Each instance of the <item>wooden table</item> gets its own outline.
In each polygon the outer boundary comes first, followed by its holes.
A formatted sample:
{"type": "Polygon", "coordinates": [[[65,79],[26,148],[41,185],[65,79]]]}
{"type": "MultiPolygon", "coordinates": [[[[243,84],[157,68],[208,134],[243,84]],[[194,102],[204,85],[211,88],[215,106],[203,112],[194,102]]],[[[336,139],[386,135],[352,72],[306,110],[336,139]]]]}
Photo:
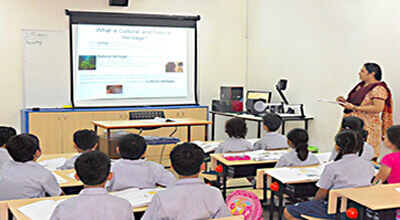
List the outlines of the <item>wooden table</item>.
{"type": "Polygon", "coordinates": [[[374,211],[378,211],[400,208],[400,192],[394,190],[400,188],[400,184],[382,184],[378,185],[366,187],[345,189],[331,190],[329,195],[328,210],[328,214],[338,214],[337,211],[344,212],[350,207],[351,207],[350,203],[358,205],[358,212],[359,214],[358,219],[364,219],[366,208],[368,208],[374,211]]]}
{"type": "Polygon", "coordinates": [[[37,161],[37,162],[41,162],[41,161],[53,159],[60,158],[64,158],[69,159],[78,154],[77,152],[73,152],[75,153],[71,153],[55,154],[44,154],[39,157],[37,161]]]}
{"type": "Polygon", "coordinates": [[[118,129],[141,128],[145,128],[168,127],[180,127],[184,126],[188,128],[187,131],[187,141],[191,141],[191,126],[205,126],[205,140],[207,140],[207,126],[213,122],[205,120],[196,119],[190,118],[180,118],[178,119],[171,119],[175,121],[163,122],[151,120],[120,120],[98,121],[90,121],[94,125],[94,129],[97,133],[98,127],[108,130],[107,131],[107,143],[108,155],[111,155],[111,140],[110,135],[112,129],[118,129]]]}
{"type": "Polygon", "coordinates": [[[227,178],[229,177],[233,178],[248,177],[256,176],[256,170],[263,168],[271,168],[275,166],[277,160],[266,160],[262,161],[248,160],[242,160],[230,161],[224,158],[222,154],[210,154],[211,160],[211,167],[215,169],[216,166],[221,165],[223,169],[222,172],[217,174],[217,181],[219,184],[222,177],[222,193],[225,199],[226,197],[226,190],[227,178]]]}
{"type": "Polygon", "coordinates": [[[67,183],[60,183],[60,187],[62,188],[75,187],[83,186],[83,183],[80,181],[74,178],[72,178],[69,176],[67,175],[72,174],[77,172],[73,169],[69,169],[71,170],[59,170],[51,171],[57,174],[61,177],[68,181],[67,183]]]}
{"type": "MultiPolygon", "coordinates": [[[[228,112],[210,111],[212,120],[211,133],[211,140],[215,140],[215,115],[225,116],[230,117],[237,117],[246,120],[257,122],[258,126],[257,127],[257,138],[261,138],[261,129],[263,120],[262,117],[250,114],[232,113],[228,112]]],[[[282,119],[282,125],[281,130],[282,134],[285,134],[285,123],[291,121],[303,121],[305,130],[309,129],[308,128],[308,121],[313,120],[313,116],[307,116],[303,117],[297,116],[291,116],[289,117],[281,117],[282,119]]]]}

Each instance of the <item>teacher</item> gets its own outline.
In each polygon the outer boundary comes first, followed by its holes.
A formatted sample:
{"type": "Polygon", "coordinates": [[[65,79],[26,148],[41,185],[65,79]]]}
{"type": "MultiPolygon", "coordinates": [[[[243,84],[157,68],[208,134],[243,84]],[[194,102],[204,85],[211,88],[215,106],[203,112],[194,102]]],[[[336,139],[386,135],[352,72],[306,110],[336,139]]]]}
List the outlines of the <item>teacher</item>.
{"type": "Polygon", "coordinates": [[[361,118],[365,124],[365,129],[368,133],[367,143],[371,145],[374,149],[374,159],[376,160],[380,153],[381,140],[388,128],[393,125],[393,105],[391,92],[385,82],[381,81],[382,77],[382,71],[378,64],[374,63],[365,63],[358,74],[361,82],[356,85],[350,92],[347,99],[345,99],[341,96],[337,97],[335,101],[342,102],[340,105],[344,107],[344,117],[353,116],[361,118]]]}

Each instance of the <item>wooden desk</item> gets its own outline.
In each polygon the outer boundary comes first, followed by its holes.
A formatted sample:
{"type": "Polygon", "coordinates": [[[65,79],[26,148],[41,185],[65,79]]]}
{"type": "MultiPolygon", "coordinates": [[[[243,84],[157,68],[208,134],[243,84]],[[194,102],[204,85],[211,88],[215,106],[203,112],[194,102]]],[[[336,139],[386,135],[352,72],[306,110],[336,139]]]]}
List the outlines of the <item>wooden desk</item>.
{"type": "Polygon", "coordinates": [[[366,187],[345,189],[331,190],[329,196],[328,210],[328,214],[336,214],[340,205],[340,212],[345,212],[349,207],[350,201],[355,203],[359,205],[358,214],[359,212],[359,219],[363,219],[365,215],[365,209],[368,208],[375,211],[385,210],[392,209],[400,208],[400,192],[396,191],[395,188],[400,188],[400,184],[382,184],[378,185],[366,187]],[[341,203],[337,200],[341,199],[341,203]]]}
{"type": "MultiPolygon", "coordinates": [[[[257,138],[261,138],[262,117],[249,114],[243,114],[226,112],[210,111],[212,120],[211,133],[211,140],[215,140],[215,115],[225,116],[230,117],[237,117],[246,120],[257,122],[258,126],[257,133],[257,138]]],[[[282,134],[285,134],[285,123],[289,121],[303,121],[305,130],[309,129],[308,128],[308,121],[315,119],[311,116],[307,116],[305,117],[282,117],[282,125],[281,130],[282,134]]]]}
{"type": "Polygon", "coordinates": [[[266,160],[262,161],[248,160],[242,160],[230,161],[224,158],[222,154],[210,154],[211,160],[211,166],[214,170],[216,166],[221,165],[223,169],[222,172],[217,174],[217,182],[220,183],[220,178],[222,178],[222,193],[225,199],[226,197],[226,191],[227,187],[226,186],[228,177],[234,178],[245,177],[249,177],[256,176],[256,170],[263,168],[271,168],[275,166],[277,160],[266,160]]]}
{"type": "Polygon", "coordinates": [[[41,161],[53,159],[60,158],[64,158],[69,159],[78,154],[76,151],[75,153],[71,153],[55,154],[44,154],[39,157],[37,161],[37,162],[41,162],[41,161]]]}
{"type": "Polygon", "coordinates": [[[60,183],[60,187],[63,188],[72,187],[76,187],[83,186],[83,184],[82,182],[77,180],[74,178],[69,177],[68,175],[76,172],[75,170],[71,169],[69,170],[58,170],[52,171],[57,174],[61,177],[68,181],[67,183],[60,183]]]}
{"type": "MultiPolygon", "coordinates": [[[[3,204],[5,203],[6,206],[9,211],[10,214],[16,218],[14,219],[21,220],[30,220],[30,218],[29,218],[17,210],[21,207],[35,202],[46,200],[54,200],[56,201],[62,199],[67,199],[75,196],[77,195],[69,195],[67,196],[48,197],[40,198],[28,199],[14,200],[4,201],[3,204]]],[[[142,207],[133,208],[133,212],[145,212],[148,206],[144,206],[142,207]]],[[[3,217],[8,217],[6,213],[5,215],[0,215],[3,217]]]]}
{"type": "Polygon", "coordinates": [[[112,129],[119,129],[140,128],[144,128],[167,127],[179,127],[183,126],[187,127],[187,141],[191,141],[191,126],[205,126],[205,140],[207,140],[207,126],[213,122],[205,120],[196,119],[190,118],[180,118],[178,119],[171,119],[177,121],[166,122],[162,122],[147,120],[121,120],[99,121],[90,121],[94,126],[94,130],[97,132],[98,127],[102,128],[107,130],[107,141],[108,155],[111,155],[111,140],[110,135],[112,129]]]}

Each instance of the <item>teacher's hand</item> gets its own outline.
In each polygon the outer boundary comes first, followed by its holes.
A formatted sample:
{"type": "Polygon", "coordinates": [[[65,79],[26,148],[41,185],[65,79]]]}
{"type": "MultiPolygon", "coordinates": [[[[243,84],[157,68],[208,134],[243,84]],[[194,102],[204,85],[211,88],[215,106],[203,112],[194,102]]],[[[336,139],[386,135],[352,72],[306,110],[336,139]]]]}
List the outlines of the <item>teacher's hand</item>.
{"type": "Polygon", "coordinates": [[[345,98],[341,96],[338,96],[336,99],[337,102],[342,102],[346,103],[347,102],[345,98]]]}

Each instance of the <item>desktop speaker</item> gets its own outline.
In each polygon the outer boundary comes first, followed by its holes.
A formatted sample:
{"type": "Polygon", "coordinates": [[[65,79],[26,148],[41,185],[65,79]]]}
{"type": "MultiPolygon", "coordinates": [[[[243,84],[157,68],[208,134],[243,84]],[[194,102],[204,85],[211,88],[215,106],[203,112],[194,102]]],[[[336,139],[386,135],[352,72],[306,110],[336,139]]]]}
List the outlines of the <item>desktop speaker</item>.
{"type": "Polygon", "coordinates": [[[223,100],[231,100],[242,101],[243,99],[243,87],[233,86],[221,86],[220,91],[220,99],[223,100]]]}
{"type": "Polygon", "coordinates": [[[129,3],[129,0],[110,0],[109,2],[109,6],[116,6],[123,7],[127,7],[129,3]]]}

